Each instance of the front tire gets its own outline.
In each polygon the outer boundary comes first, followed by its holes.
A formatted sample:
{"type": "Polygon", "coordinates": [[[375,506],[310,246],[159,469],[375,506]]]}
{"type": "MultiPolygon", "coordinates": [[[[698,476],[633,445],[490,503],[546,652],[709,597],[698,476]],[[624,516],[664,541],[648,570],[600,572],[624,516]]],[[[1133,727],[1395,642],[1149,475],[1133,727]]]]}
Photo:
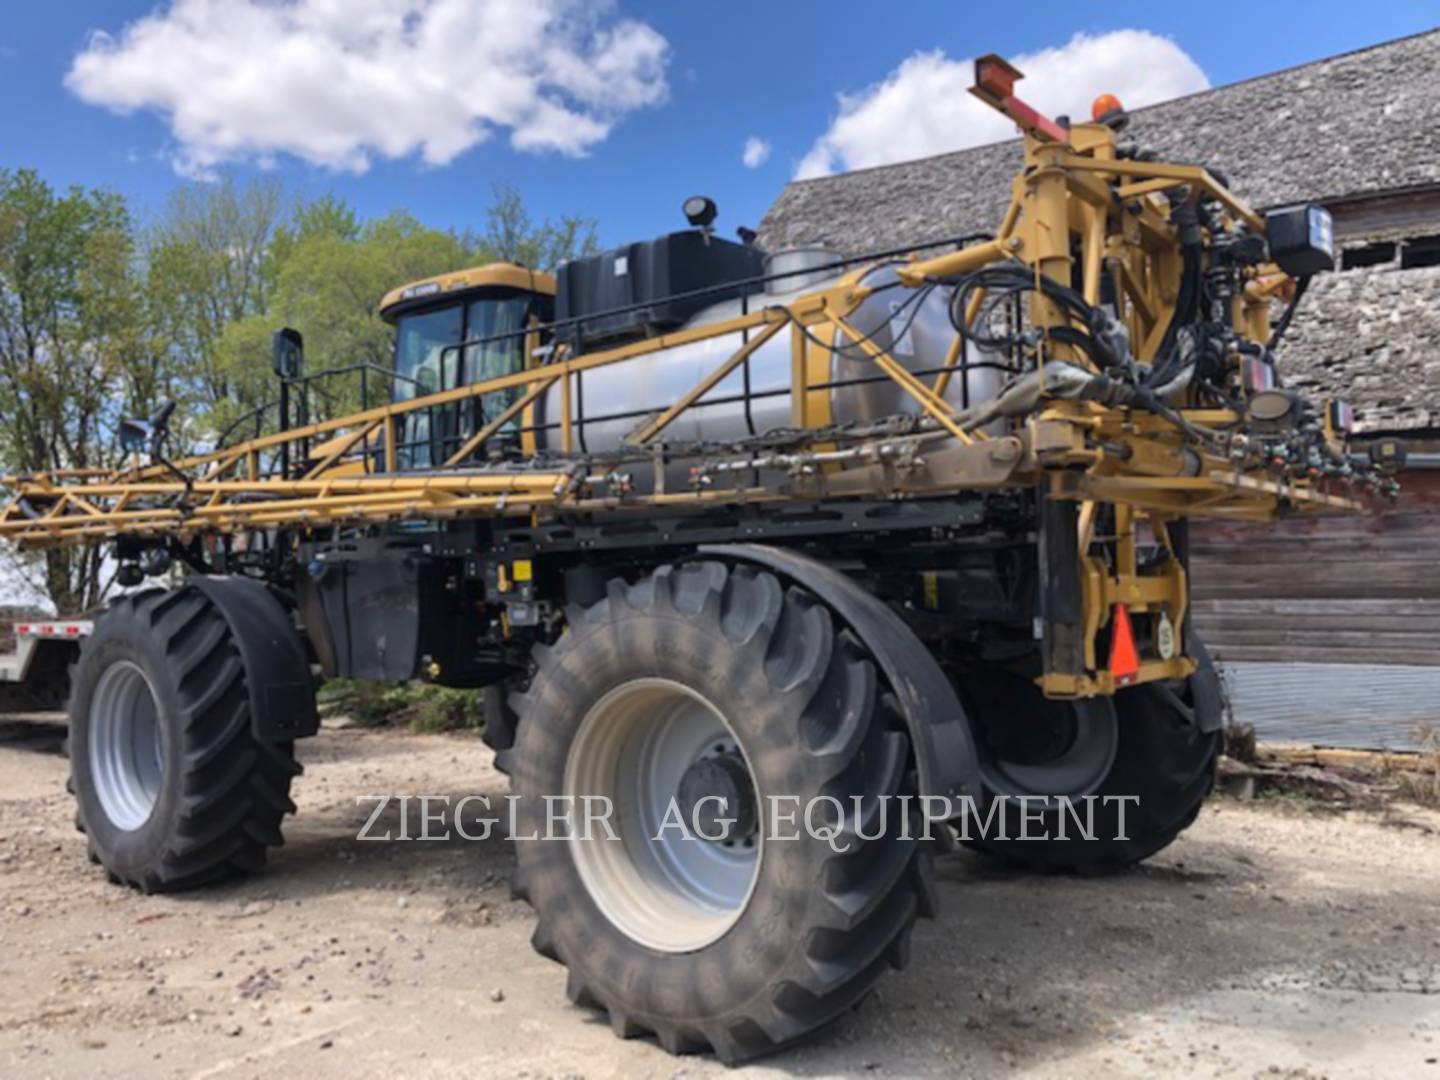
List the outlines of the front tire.
{"type": "Polygon", "coordinates": [[[291,743],[265,744],[253,738],[245,668],[229,622],[199,589],[183,586],[172,591],[157,590],[121,597],[100,620],[75,669],[70,707],[71,788],[77,801],[77,826],[88,835],[90,854],[117,881],[148,892],[177,891],[264,865],[266,848],[281,845],[280,820],[295,808],[289,797],[290,779],[299,772],[291,743]]]}
{"type": "Polygon", "coordinates": [[[553,648],[537,650],[538,670],[528,693],[517,699],[518,727],[513,763],[517,813],[518,890],[538,912],[533,946],[567,967],[570,1000],[606,1011],[621,1037],[652,1033],[672,1054],[711,1048],[727,1064],[762,1054],[805,1037],[865,997],[886,968],[904,964],[914,919],[931,911],[930,850],[913,818],[887,803],[911,784],[910,743],[864,648],[812,595],[751,567],[706,562],[664,568],[633,586],[613,581],[606,600],[571,615],[568,630],[553,648]],[[672,787],[687,808],[701,790],[734,796],[739,821],[704,831],[724,839],[708,840],[671,831],[659,842],[652,830],[672,787]],[[611,797],[617,840],[594,828],[588,839],[573,830],[561,840],[544,840],[546,795],[611,797]],[[832,795],[850,809],[835,846],[783,822],[791,804],[771,801],[784,796],[807,800],[832,795]],[[868,837],[855,836],[856,817],[868,837]]]}

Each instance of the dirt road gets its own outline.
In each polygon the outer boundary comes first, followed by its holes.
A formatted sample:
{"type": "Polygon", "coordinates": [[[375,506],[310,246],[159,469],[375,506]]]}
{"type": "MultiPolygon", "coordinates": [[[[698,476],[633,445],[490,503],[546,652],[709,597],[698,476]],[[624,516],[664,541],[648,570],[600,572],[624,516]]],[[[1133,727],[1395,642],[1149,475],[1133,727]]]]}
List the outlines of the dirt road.
{"type": "MultiPolygon", "coordinates": [[[[1182,841],[1137,872],[1106,879],[1014,874],[964,854],[941,861],[942,917],[917,929],[911,965],[817,1044],[730,1074],[710,1058],[670,1058],[649,1041],[616,1041],[605,1022],[565,1002],[563,971],[530,951],[531,912],[507,896],[513,859],[505,839],[359,843],[355,834],[370,812],[355,796],[380,792],[502,796],[506,786],[474,738],[328,730],[301,750],[308,772],[296,783],[300,816],[288,823],[288,842],[263,876],[188,896],[147,898],[107,885],[72,826],[58,726],[0,722],[0,1076],[483,1077],[918,1076],[1375,1076],[1440,1077],[1440,814],[1324,815],[1283,802],[1213,802],[1182,841]]],[[[394,809],[379,824],[399,833],[394,809]]]]}

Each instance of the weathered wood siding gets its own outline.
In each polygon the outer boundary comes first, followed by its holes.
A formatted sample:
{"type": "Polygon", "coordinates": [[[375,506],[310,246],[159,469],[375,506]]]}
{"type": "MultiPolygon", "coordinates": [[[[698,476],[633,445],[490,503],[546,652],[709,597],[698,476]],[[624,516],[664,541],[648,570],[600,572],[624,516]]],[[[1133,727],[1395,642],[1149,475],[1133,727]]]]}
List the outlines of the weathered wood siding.
{"type": "Polygon", "coordinates": [[[1194,623],[1215,655],[1234,660],[1440,665],[1440,473],[1415,471],[1402,478],[1404,492],[1399,502],[1374,514],[1299,518],[1269,526],[1199,523],[1192,530],[1191,573],[1194,623]]]}
{"type": "Polygon", "coordinates": [[[1266,526],[1198,522],[1192,529],[1191,575],[1194,625],[1229,678],[1237,720],[1255,724],[1262,735],[1342,745],[1399,747],[1410,743],[1415,726],[1440,719],[1440,472],[1412,471],[1401,478],[1404,491],[1399,503],[1368,515],[1301,518],[1266,526]]]}

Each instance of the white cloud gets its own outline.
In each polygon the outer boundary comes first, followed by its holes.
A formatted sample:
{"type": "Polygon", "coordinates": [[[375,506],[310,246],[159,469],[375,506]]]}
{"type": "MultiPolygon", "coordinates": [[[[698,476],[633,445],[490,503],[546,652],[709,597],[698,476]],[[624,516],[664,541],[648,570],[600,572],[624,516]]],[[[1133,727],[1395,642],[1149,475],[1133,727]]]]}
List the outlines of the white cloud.
{"type": "Polygon", "coordinates": [[[283,152],[329,168],[362,172],[376,159],[418,155],[429,165],[443,165],[503,129],[517,150],[581,156],[605,137],[625,113],[666,100],[669,45],[649,24],[613,15],[613,4],[566,0],[172,0],[166,5],[126,26],[116,37],[97,31],[72,63],[65,84],[81,99],[122,113],[150,109],[167,117],[177,147],[175,167],[190,176],[210,176],[218,164],[249,160],[265,165],[283,152]]]}
{"type": "MultiPolygon", "coordinates": [[[[797,180],[918,158],[1006,139],[1017,134],[1013,123],[967,93],[973,81],[973,59],[952,60],[938,50],[913,54],[881,82],[854,94],[840,94],[838,115],[797,165],[797,180]]],[[[1088,119],[1091,100],[1103,91],[1116,94],[1127,108],[1136,108],[1208,88],[1209,81],[1197,63],[1173,41],[1143,30],[1121,30],[1098,35],[1076,34],[1065,45],[1009,58],[1026,76],[1015,92],[1043,113],[1088,119]]]]}
{"type": "Polygon", "coordinates": [[[750,136],[744,143],[741,158],[745,167],[751,169],[757,169],[766,163],[771,155],[772,147],[770,142],[757,136],[750,136]]]}

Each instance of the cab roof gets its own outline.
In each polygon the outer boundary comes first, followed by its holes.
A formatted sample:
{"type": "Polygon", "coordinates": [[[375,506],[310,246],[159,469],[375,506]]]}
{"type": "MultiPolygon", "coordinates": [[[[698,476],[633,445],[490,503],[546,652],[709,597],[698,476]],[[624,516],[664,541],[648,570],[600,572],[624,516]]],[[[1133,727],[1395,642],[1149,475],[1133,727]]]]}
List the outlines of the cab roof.
{"type": "Polygon", "coordinates": [[[380,317],[392,323],[404,312],[415,307],[427,306],[439,297],[489,288],[506,288],[553,296],[557,290],[554,275],[505,262],[497,262],[422,279],[394,289],[385,295],[379,306],[380,317]]]}

